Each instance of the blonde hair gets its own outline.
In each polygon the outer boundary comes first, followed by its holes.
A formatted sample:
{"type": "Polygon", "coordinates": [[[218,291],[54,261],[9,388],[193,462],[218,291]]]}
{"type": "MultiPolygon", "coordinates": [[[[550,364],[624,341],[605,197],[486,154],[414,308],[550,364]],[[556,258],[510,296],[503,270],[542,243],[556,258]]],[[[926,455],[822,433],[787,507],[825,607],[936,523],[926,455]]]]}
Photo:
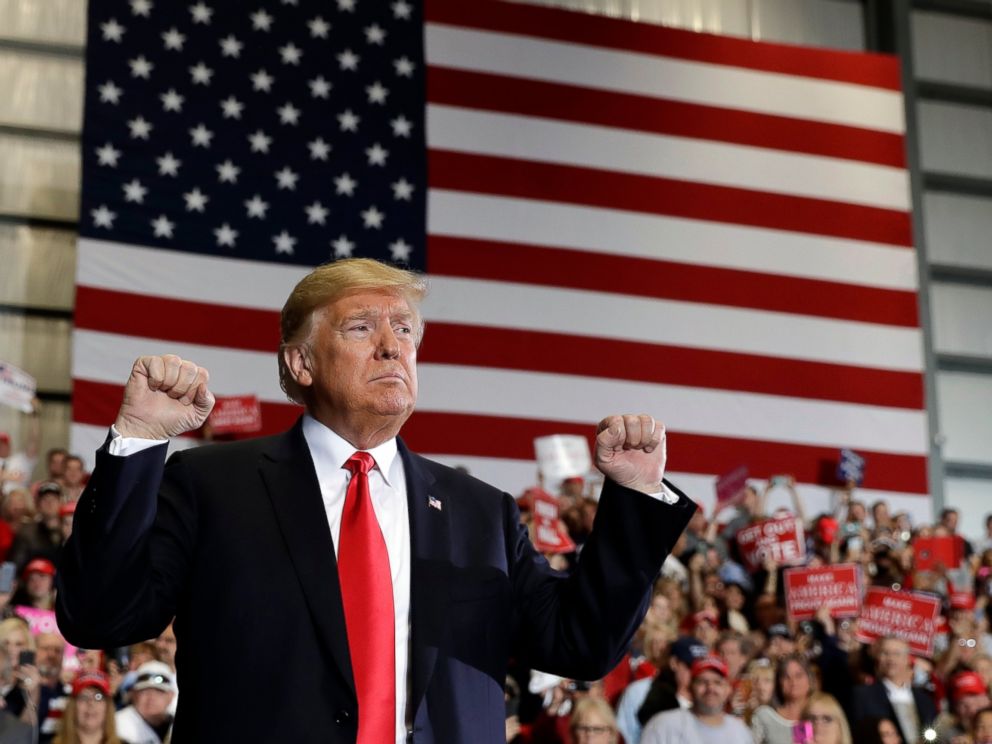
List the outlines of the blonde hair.
{"type": "Polygon", "coordinates": [[[36,649],[35,639],[30,630],[29,624],[21,618],[16,616],[5,619],[0,624],[0,644],[3,644],[9,636],[16,632],[21,632],[25,634],[26,638],[26,647],[32,651],[36,649]]]}
{"type": "Polygon", "coordinates": [[[614,743],[618,740],[618,727],[616,717],[612,708],[603,698],[588,696],[577,701],[570,719],[570,730],[574,733],[577,727],[581,725],[585,715],[592,712],[597,713],[604,720],[611,730],[611,736],[610,741],[614,743]]]}
{"type": "MultiPolygon", "coordinates": [[[[54,739],[52,744],[79,744],[80,740],[76,718],[77,706],[77,698],[74,694],[69,699],[60,721],[58,732],[54,739]]],[[[102,744],[122,744],[116,732],[115,719],[115,710],[111,696],[105,694],[104,699],[106,704],[103,729],[102,744]]]]}
{"type": "Polygon", "coordinates": [[[300,404],[304,403],[301,389],[293,377],[284,357],[284,351],[295,346],[308,346],[313,332],[315,315],[327,305],[349,292],[357,290],[384,290],[397,292],[406,299],[415,317],[415,336],[418,344],[422,337],[424,324],[419,312],[419,304],[428,292],[427,279],[419,274],[370,259],[356,258],[336,261],[316,267],[294,287],[281,311],[280,324],[281,339],[278,355],[279,378],[281,387],[290,400],[300,404]]]}
{"type": "Polygon", "coordinates": [[[839,744],[852,744],[852,737],[849,725],[845,715],[837,700],[832,695],[822,692],[814,692],[810,696],[802,711],[801,717],[804,719],[808,716],[811,708],[815,705],[819,705],[828,709],[830,713],[838,722],[840,729],[840,739],[839,744]]]}

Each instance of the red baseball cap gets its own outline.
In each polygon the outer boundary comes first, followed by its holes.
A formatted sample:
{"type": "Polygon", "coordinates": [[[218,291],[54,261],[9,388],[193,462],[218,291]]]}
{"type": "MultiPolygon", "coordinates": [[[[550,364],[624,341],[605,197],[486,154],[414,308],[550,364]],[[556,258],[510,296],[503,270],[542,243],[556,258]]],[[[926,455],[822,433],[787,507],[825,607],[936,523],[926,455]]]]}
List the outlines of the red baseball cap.
{"type": "Polygon", "coordinates": [[[70,516],[73,515],[76,509],[77,501],[73,501],[62,505],[59,512],[60,517],[70,516]]]}
{"type": "Polygon", "coordinates": [[[839,528],[839,523],[834,517],[821,517],[816,526],[816,536],[824,543],[829,545],[834,543],[839,528]]]}
{"type": "Polygon", "coordinates": [[[26,577],[33,572],[42,573],[50,576],[54,576],[56,572],[54,564],[49,560],[42,558],[36,558],[27,563],[21,577],[26,577]]]}
{"type": "Polygon", "coordinates": [[[977,673],[973,671],[965,671],[954,676],[951,681],[950,695],[952,700],[956,701],[965,696],[970,695],[988,695],[988,689],[982,677],[977,673]]]}
{"type": "Polygon", "coordinates": [[[950,608],[954,610],[973,610],[975,607],[975,599],[974,595],[968,592],[963,592],[955,591],[950,594],[950,608]]]}
{"type": "Polygon", "coordinates": [[[72,686],[72,694],[74,697],[79,695],[81,691],[89,687],[94,687],[98,689],[106,695],[110,695],[110,688],[109,679],[106,674],[97,671],[95,672],[87,672],[79,674],[73,681],[72,686]]]}
{"type": "Polygon", "coordinates": [[[729,670],[726,664],[719,657],[710,655],[698,660],[691,665],[691,675],[692,679],[707,671],[712,671],[727,679],[729,675],[729,670]]]}

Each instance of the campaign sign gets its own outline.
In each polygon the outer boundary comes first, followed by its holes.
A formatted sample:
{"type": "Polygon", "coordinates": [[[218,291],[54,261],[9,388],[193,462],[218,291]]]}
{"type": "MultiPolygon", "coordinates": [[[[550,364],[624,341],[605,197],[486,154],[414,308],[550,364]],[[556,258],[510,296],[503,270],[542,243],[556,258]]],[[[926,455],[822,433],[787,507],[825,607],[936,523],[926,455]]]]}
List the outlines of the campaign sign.
{"type": "Polygon", "coordinates": [[[814,618],[821,605],[829,607],[831,617],[838,618],[856,617],[860,613],[862,599],[861,576],[858,566],[854,564],[839,564],[824,567],[806,568],[791,568],[784,571],[786,607],[789,619],[795,621],[802,621],[814,618]]]}
{"type": "Polygon", "coordinates": [[[761,566],[766,556],[771,555],[778,565],[791,565],[803,562],[806,556],[804,531],[801,521],[792,516],[779,519],[769,519],[746,527],[738,532],[736,538],[741,556],[751,571],[761,566]]]}
{"type": "Polygon", "coordinates": [[[912,543],[914,558],[914,568],[919,571],[935,571],[942,565],[945,569],[952,570],[958,568],[962,563],[964,556],[964,547],[962,537],[955,535],[936,537],[917,537],[912,543]]]}
{"type": "Polygon", "coordinates": [[[748,471],[747,467],[742,465],[729,473],[722,476],[715,483],[717,507],[721,507],[739,502],[744,494],[748,475],[748,471]]]}
{"type": "Polygon", "coordinates": [[[879,638],[894,636],[906,641],[912,653],[929,657],[933,654],[934,639],[941,601],[935,596],[916,592],[896,591],[880,587],[871,587],[867,590],[858,624],[857,637],[860,642],[870,643],[879,638]]]}
{"type": "Polygon", "coordinates": [[[0,362],[0,404],[15,408],[25,413],[32,413],[32,402],[36,392],[36,381],[31,375],[15,366],[4,362],[0,362]]]}
{"type": "Polygon", "coordinates": [[[533,496],[533,541],[536,549],[543,553],[567,553],[575,550],[575,545],[559,519],[559,508],[557,499],[543,491],[537,491],[533,496]]]}
{"type": "Polygon", "coordinates": [[[840,481],[845,483],[852,481],[860,486],[864,481],[865,459],[850,449],[841,449],[837,472],[837,476],[840,481]]]}
{"type": "Polygon", "coordinates": [[[262,428],[261,408],[258,398],[252,395],[217,398],[209,419],[214,434],[243,433],[253,433],[258,431],[262,428]]]}
{"type": "Polygon", "coordinates": [[[582,435],[550,435],[534,439],[534,447],[539,470],[544,479],[546,487],[553,488],[565,478],[587,475],[592,466],[588,440],[582,435]]]}

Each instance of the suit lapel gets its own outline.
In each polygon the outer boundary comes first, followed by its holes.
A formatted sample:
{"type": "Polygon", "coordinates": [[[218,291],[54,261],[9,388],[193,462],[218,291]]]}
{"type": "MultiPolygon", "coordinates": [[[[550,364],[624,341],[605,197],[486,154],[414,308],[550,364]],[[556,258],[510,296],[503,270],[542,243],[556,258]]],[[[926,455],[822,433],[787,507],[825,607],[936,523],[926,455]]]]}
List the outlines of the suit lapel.
{"type": "Polygon", "coordinates": [[[409,452],[403,442],[399,440],[399,451],[403,460],[406,476],[411,535],[411,698],[408,703],[411,715],[415,716],[433,672],[439,647],[443,638],[449,598],[448,592],[450,565],[450,507],[448,495],[439,490],[423,459],[409,452]]]}
{"type": "Polygon", "coordinates": [[[276,438],[260,459],[259,469],[294,567],[301,585],[322,646],[334,661],[347,685],[354,691],[354,685],[334,548],[312,459],[302,432],[302,418],[291,430],[276,438]]]}

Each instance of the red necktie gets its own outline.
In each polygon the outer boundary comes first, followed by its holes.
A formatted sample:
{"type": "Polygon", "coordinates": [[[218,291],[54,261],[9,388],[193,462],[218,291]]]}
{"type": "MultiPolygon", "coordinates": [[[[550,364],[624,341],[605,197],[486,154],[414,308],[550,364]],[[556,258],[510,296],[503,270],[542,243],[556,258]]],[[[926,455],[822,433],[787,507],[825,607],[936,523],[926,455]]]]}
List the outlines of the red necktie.
{"type": "Polygon", "coordinates": [[[338,569],[345,615],[348,641],[358,701],[358,729],[357,744],[391,744],[395,743],[396,695],[395,672],[395,622],[391,573],[386,545],[372,506],[367,472],[376,464],[370,453],[358,451],[343,466],[353,473],[347,488],[339,538],[338,569]]]}

